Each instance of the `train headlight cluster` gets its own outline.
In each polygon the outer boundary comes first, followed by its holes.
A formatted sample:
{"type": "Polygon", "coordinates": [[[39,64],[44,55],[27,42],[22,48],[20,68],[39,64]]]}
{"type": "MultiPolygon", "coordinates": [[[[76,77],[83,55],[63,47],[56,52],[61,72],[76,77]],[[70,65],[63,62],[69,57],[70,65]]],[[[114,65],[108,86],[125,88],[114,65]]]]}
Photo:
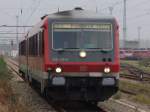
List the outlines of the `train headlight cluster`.
{"type": "Polygon", "coordinates": [[[80,55],[81,58],[85,58],[87,54],[86,53],[85,51],[81,51],[79,55],[80,55]]]}
{"type": "Polygon", "coordinates": [[[104,73],[110,73],[111,71],[109,67],[105,67],[104,69],[104,73]]]}
{"type": "Polygon", "coordinates": [[[60,67],[58,67],[55,69],[56,73],[61,73],[62,72],[62,68],[60,67]]]}

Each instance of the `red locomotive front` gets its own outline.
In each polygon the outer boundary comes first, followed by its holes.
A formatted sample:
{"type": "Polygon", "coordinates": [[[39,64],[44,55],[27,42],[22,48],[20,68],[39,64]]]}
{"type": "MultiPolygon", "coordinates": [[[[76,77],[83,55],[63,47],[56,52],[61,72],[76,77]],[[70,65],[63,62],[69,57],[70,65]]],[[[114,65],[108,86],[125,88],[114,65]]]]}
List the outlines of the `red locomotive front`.
{"type": "Polygon", "coordinates": [[[111,20],[109,21],[100,20],[95,22],[96,21],[91,21],[87,20],[81,21],[81,20],[77,22],[63,22],[57,21],[50,23],[51,30],[49,34],[48,38],[46,41],[48,45],[48,54],[46,57],[45,70],[51,69],[57,72],[57,68],[62,69],[60,70],[62,73],[75,72],[101,72],[105,73],[105,68],[110,69],[111,74],[112,73],[117,73],[119,72],[119,68],[118,47],[118,29],[116,23],[111,20]]]}
{"type": "Polygon", "coordinates": [[[119,70],[119,40],[118,25],[116,21],[113,17],[109,17],[98,15],[97,13],[93,14],[83,10],[74,10],[70,11],[59,12],[48,16],[43,19],[43,25],[39,27],[42,28],[43,36],[43,44],[44,48],[43,53],[44,51],[43,58],[43,74],[40,75],[47,77],[45,82],[41,84],[42,86],[42,90],[45,90],[47,92],[57,100],[80,100],[85,101],[83,100],[90,101],[103,101],[107,99],[117,92],[118,88],[119,70]]]}

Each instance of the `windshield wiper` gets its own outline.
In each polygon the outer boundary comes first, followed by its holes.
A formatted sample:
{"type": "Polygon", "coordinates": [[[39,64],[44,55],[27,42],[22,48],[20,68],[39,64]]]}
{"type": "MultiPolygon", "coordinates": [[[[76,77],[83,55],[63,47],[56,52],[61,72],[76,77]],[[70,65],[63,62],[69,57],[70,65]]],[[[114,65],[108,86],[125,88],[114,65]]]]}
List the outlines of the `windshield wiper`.
{"type": "Polygon", "coordinates": [[[107,52],[112,51],[112,49],[108,49],[100,48],[86,48],[89,49],[93,49],[100,50],[102,52],[107,52]]]}
{"type": "Polygon", "coordinates": [[[57,48],[59,49],[55,49],[55,50],[61,52],[65,50],[62,48],[57,48]]]}
{"type": "Polygon", "coordinates": [[[81,49],[79,48],[73,48],[70,47],[66,48],[62,48],[65,49],[81,49]]]}
{"type": "Polygon", "coordinates": [[[66,50],[67,49],[80,49],[78,48],[59,48],[54,50],[61,52],[66,50]]]}
{"type": "MultiPolygon", "coordinates": [[[[90,49],[91,49],[95,50],[93,49],[98,50],[102,52],[105,53],[112,51],[112,49],[108,49],[98,48],[85,48],[85,50],[90,49]]],[[[59,48],[55,50],[59,52],[64,52],[65,50],[69,50],[82,49],[80,48],[73,48],[70,47],[66,48],[59,48]]]]}

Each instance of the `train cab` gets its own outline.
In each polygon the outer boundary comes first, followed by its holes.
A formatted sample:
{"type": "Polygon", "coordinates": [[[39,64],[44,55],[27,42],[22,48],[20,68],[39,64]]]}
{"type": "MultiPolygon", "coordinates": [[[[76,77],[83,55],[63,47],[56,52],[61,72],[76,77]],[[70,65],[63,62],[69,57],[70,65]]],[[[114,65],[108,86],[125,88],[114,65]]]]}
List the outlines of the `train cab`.
{"type": "Polygon", "coordinates": [[[30,52],[30,46],[35,46],[30,41],[32,36],[39,32],[40,32],[37,37],[37,56],[31,57],[29,54],[31,53],[26,53],[25,57],[29,57],[22,59],[21,66],[24,59],[29,63],[25,63],[29,72],[29,78],[31,82],[39,82],[41,86],[41,91],[46,92],[53,96],[57,100],[65,100],[98,101],[103,101],[109,98],[118,91],[119,69],[120,69],[119,58],[119,35],[118,24],[115,18],[111,16],[106,16],[94,12],[90,12],[79,8],[77,8],[73,10],[59,12],[45,16],[40,24],[36,25],[33,29],[29,31],[27,42],[28,43],[27,52],[30,52]],[[40,57],[38,48],[42,48],[40,47],[43,46],[43,55],[39,58],[40,57]],[[38,78],[45,77],[42,79],[38,78]],[[38,45],[40,43],[43,45],[38,45]]]}

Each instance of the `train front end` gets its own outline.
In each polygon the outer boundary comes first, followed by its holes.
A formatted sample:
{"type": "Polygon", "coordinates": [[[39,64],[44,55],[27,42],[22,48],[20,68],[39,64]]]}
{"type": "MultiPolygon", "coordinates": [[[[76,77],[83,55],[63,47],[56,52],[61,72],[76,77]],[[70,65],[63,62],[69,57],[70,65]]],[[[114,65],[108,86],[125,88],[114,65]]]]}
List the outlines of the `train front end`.
{"type": "Polygon", "coordinates": [[[119,41],[118,27],[117,23],[114,18],[109,18],[105,19],[99,19],[93,20],[88,19],[66,20],[49,20],[48,32],[49,34],[47,41],[48,43],[47,48],[48,46],[45,68],[49,75],[48,83],[49,81],[49,87],[48,87],[55,99],[60,100],[60,99],[71,100],[94,101],[102,101],[106,100],[116,93],[118,89],[119,71],[119,48],[118,39],[119,41]]]}

